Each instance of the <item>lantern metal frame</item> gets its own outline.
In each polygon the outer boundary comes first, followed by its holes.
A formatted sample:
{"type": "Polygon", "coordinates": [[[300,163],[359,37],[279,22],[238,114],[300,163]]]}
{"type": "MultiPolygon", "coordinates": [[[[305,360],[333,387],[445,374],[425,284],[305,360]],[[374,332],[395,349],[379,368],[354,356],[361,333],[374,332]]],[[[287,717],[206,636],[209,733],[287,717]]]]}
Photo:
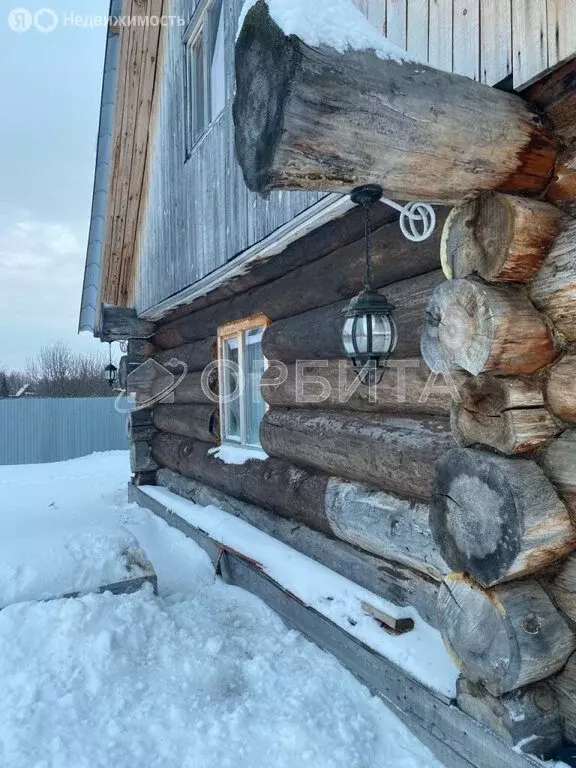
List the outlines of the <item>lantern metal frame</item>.
{"type": "Polygon", "coordinates": [[[105,377],[107,381],[110,388],[113,388],[116,382],[117,378],[118,368],[113,364],[112,359],[112,342],[109,342],[109,362],[104,369],[105,377]]]}

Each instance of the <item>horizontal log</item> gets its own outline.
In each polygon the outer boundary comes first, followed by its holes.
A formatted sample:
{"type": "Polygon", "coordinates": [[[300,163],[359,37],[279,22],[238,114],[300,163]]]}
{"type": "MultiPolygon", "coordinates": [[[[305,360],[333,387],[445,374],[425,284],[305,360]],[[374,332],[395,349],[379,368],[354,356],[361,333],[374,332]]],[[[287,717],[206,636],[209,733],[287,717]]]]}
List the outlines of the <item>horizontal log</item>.
{"type": "Polygon", "coordinates": [[[566,422],[576,423],[576,354],[572,353],[566,355],[548,369],[545,383],[547,404],[556,417],[566,422]]]}
{"type": "Polygon", "coordinates": [[[430,487],[435,461],[454,445],[447,420],[440,417],[419,419],[384,417],[375,415],[299,409],[273,409],[266,413],[262,422],[260,434],[262,446],[269,455],[345,478],[367,483],[375,487],[412,498],[427,500],[430,496],[430,487]]]}
{"type": "Polygon", "coordinates": [[[459,367],[474,375],[487,371],[493,371],[503,375],[529,374],[552,362],[556,355],[553,339],[543,318],[536,310],[520,287],[487,285],[475,278],[449,280],[438,286],[430,300],[426,312],[421,341],[422,356],[432,371],[439,371],[459,367]]]}
{"type": "Polygon", "coordinates": [[[520,454],[535,451],[547,444],[561,430],[546,407],[541,383],[534,379],[514,377],[496,377],[489,374],[482,374],[477,377],[469,377],[459,388],[459,399],[452,404],[451,426],[454,436],[459,445],[465,446],[478,445],[486,446],[506,454],[520,454]]]}
{"type": "Polygon", "coordinates": [[[156,350],[153,344],[147,339],[138,339],[132,338],[127,341],[127,353],[128,357],[145,359],[153,356],[156,350]]]}
{"type": "MultiPolygon", "coordinates": [[[[271,324],[265,331],[262,343],[263,351],[268,360],[279,360],[287,364],[299,360],[336,359],[341,358],[344,352],[342,342],[343,317],[342,312],[348,302],[342,301],[289,317],[271,324]]],[[[381,292],[388,297],[395,307],[394,316],[398,331],[398,342],[391,360],[401,360],[412,357],[420,358],[419,341],[427,304],[436,287],[445,280],[440,269],[423,275],[386,286],[381,292]]]]}
{"type": "Polygon", "coordinates": [[[559,568],[547,582],[545,587],[555,604],[568,618],[572,622],[572,626],[576,626],[576,552],[573,552],[564,560],[559,568]]]}
{"type": "MultiPolygon", "coordinates": [[[[212,337],[220,325],[260,313],[274,321],[351,298],[362,289],[365,257],[363,239],[336,250],[326,256],[288,273],[273,281],[169,323],[159,325],[154,341],[162,350],[212,337]]],[[[404,238],[396,222],[390,222],[375,230],[372,235],[372,259],[373,283],[376,288],[424,274],[438,268],[439,230],[426,242],[415,245],[404,238]]],[[[440,223],[444,216],[439,212],[440,223]]]]}
{"type": "Polygon", "coordinates": [[[566,146],[570,145],[576,137],[576,126],[574,122],[574,115],[576,108],[576,63],[572,57],[561,66],[549,71],[525,91],[525,96],[539,107],[550,121],[556,134],[566,146]]]}
{"type": "Polygon", "coordinates": [[[547,476],[554,485],[567,507],[572,517],[573,521],[576,525],[576,429],[568,429],[559,437],[551,442],[540,454],[539,460],[547,476]]]}
{"type": "Polygon", "coordinates": [[[193,343],[181,345],[158,353],[154,355],[154,360],[160,364],[165,366],[169,363],[176,361],[180,366],[185,365],[189,373],[200,372],[214,360],[217,358],[217,340],[215,336],[211,336],[193,343]]]}
{"type": "Polygon", "coordinates": [[[148,425],[134,426],[133,427],[129,426],[128,431],[128,437],[131,442],[145,442],[150,443],[156,434],[157,430],[153,423],[148,425]]]}
{"type": "Polygon", "coordinates": [[[509,747],[517,747],[523,752],[545,758],[552,756],[562,745],[562,738],[558,705],[552,689],[545,683],[539,683],[512,692],[501,697],[493,697],[480,683],[474,683],[462,677],[457,682],[457,701],[459,708],[490,729],[496,732],[509,747]]]}
{"type": "Polygon", "coordinates": [[[433,626],[437,626],[436,615],[436,605],[438,582],[419,571],[389,560],[377,557],[301,524],[281,517],[263,508],[241,501],[197,480],[186,478],[170,470],[162,469],[158,471],[158,484],[203,506],[214,505],[242,519],[352,581],[400,606],[413,606],[425,620],[433,626]]]}
{"type": "Polygon", "coordinates": [[[567,509],[540,467],[533,461],[500,456],[484,451],[462,448],[453,450],[441,457],[436,466],[430,510],[430,528],[444,558],[452,570],[466,572],[484,586],[536,573],[551,563],[567,555],[576,544],[576,534],[567,509]]]}
{"type": "Polygon", "coordinates": [[[338,478],[303,469],[279,460],[249,461],[242,465],[229,465],[208,453],[209,444],[184,440],[162,433],[153,442],[154,454],[159,464],[192,479],[212,486],[238,499],[264,507],[280,515],[303,523],[312,529],[327,533],[372,554],[417,570],[438,581],[448,570],[431,538],[428,523],[428,509],[426,505],[404,500],[358,483],[349,483],[338,478]],[[194,461],[183,455],[185,451],[194,457],[194,461]]]}
{"type": "Polygon", "coordinates": [[[130,457],[131,471],[133,474],[150,472],[155,471],[158,467],[153,457],[151,447],[148,442],[138,441],[140,442],[132,442],[130,448],[130,457]]]}
{"type": "Polygon", "coordinates": [[[264,399],[271,407],[300,407],[318,409],[337,409],[368,412],[392,412],[448,415],[453,397],[458,393],[458,381],[445,380],[443,375],[432,374],[421,359],[389,360],[380,383],[373,386],[363,386],[349,360],[317,360],[313,364],[304,362],[286,365],[273,365],[268,368],[261,380],[261,391],[264,399]]]}
{"type": "Polygon", "coordinates": [[[566,219],[562,213],[552,205],[541,201],[496,193],[488,193],[453,208],[444,226],[441,247],[441,262],[447,279],[460,278],[477,275],[488,281],[502,281],[525,282],[532,278],[541,265],[566,219]]]}
{"type": "Polygon", "coordinates": [[[561,726],[565,739],[572,744],[576,743],[576,655],[573,655],[562,672],[556,677],[551,680],[550,684],[556,696],[559,711],[561,726]]]}
{"type": "Polygon", "coordinates": [[[530,288],[530,297],[533,303],[550,318],[556,329],[562,333],[568,341],[576,341],[576,221],[571,221],[558,236],[550,252],[532,281],[530,288]]]}
{"type": "Polygon", "coordinates": [[[576,149],[569,148],[560,152],[555,168],[552,179],[546,191],[546,198],[561,210],[566,213],[572,216],[576,213],[576,149]]]}
{"type": "Polygon", "coordinates": [[[515,95],[425,65],[377,56],[373,50],[339,52],[329,47],[311,48],[294,35],[286,35],[270,16],[266,2],[259,0],[246,16],[236,44],[236,93],[233,107],[236,153],[249,189],[262,193],[275,189],[301,189],[346,192],[363,183],[383,184],[390,198],[457,201],[484,189],[533,194],[543,190],[555,163],[556,141],[524,101],[515,95]]]}
{"type": "Polygon", "coordinates": [[[134,308],[115,306],[103,304],[101,312],[99,335],[102,341],[109,342],[126,340],[131,339],[148,339],[154,334],[155,328],[155,324],[138,317],[134,308]]]}
{"type": "Polygon", "coordinates": [[[492,695],[497,696],[547,678],[560,670],[576,647],[576,638],[564,619],[554,606],[542,587],[532,580],[514,582],[485,590],[472,580],[460,574],[449,574],[440,587],[438,599],[438,617],[441,634],[447,647],[459,662],[463,675],[472,681],[482,683],[492,695]]]}
{"type": "Polygon", "coordinates": [[[193,438],[209,443],[220,443],[219,407],[210,404],[204,405],[197,404],[187,405],[166,405],[158,405],[154,410],[154,423],[158,430],[181,436],[193,438]]]}
{"type": "Polygon", "coordinates": [[[151,377],[138,382],[131,382],[131,389],[136,398],[138,404],[146,403],[154,405],[159,403],[180,404],[216,404],[218,400],[218,373],[215,366],[204,374],[200,372],[190,373],[181,378],[173,376],[169,373],[169,369],[162,369],[163,373],[157,376],[151,377]]]}

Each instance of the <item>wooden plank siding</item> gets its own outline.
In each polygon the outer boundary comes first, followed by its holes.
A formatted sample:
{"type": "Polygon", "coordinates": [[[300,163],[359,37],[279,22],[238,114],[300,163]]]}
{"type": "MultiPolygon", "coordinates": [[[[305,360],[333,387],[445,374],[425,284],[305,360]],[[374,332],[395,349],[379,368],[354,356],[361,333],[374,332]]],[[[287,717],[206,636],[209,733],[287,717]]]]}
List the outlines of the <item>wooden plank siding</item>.
{"type": "MultiPolygon", "coordinates": [[[[128,152],[137,175],[136,179],[118,178],[111,215],[116,242],[107,242],[109,273],[122,272],[117,303],[132,303],[140,314],[206,277],[277,230],[323,197],[319,193],[275,192],[266,200],[248,191],[235,157],[233,124],[231,111],[234,89],[234,46],[238,19],[243,0],[223,0],[227,100],[226,107],[186,158],[183,26],[165,26],[161,31],[161,51],[147,153],[137,229],[133,211],[126,213],[123,201],[137,193],[143,160],[141,125],[128,150],[118,141],[114,162],[121,167],[128,152]],[[135,277],[130,265],[128,250],[137,242],[138,262],[135,277]]],[[[380,32],[424,62],[495,85],[512,75],[517,89],[574,53],[576,46],[576,0],[352,0],[380,32]]],[[[164,0],[166,12],[190,21],[197,0],[164,0]]],[[[145,33],[134,29],[128,48],[122,52],[126,62],[121,94],[135,77],[130,57],[136,34],[145,33]]],[[[119,136],[128,139],[134,111],[126,108],[120,118],[119,136]]],[[[136,81],[135,89],[146,105],[150,90],[136,81]]],[[[129,7],[136,0],[126,0],[129,7]]],[[[146,71],[146,61],[139,68],[146,71]]]]}

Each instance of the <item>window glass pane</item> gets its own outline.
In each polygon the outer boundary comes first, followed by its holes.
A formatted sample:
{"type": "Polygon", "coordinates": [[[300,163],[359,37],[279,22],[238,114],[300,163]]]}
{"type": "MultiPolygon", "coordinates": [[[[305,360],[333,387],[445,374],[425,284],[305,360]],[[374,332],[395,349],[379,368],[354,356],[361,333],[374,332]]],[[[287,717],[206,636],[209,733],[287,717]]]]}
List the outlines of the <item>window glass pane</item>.
{"type": "Polygon", "coordinates": [[[238,339],[231,339],[224,342],[223,381],[223,394],[226,399],[224,406],[225,416],[225,439],[237,441],[241,441],[241,426],[240,411],[241,405],[240,394],[238,390],[238,378],[239,348],[238,339]]]}
{"type": "Polygon", "coordinates": [[[260,424],[265,412],[265,403],[262,397],[260,389],[261,379],[265,369],[265,362],[262,350],[261,343],[263,332],[262,328],[248,330],[245,335],[246,410],[247,416],[247,431],[246,438],[248,445],[260,445],[259,430],[260,424]]]}
{"type": "Polygon", "coordinates": [[[210,121],[215,120],[224,108],[226,99],[225,66],[225,55],[224,24],[222,10],[222,0],[216,0],[210,11],[210,21],[211,43],[209,60],[210,64],[210,102],[211,110],[210,121]]]}
{"type": "Polygon", "coordinates": [[[193,92],[192,95],[192,103],[193,113],[192,117],[193,129],[193,139],[197,140],[203,132],[205,127],[205,109],[204,105],[205,101],[204,64],[204,36],[202,33],[193,44],[192,49],[192,76],[191,80],[193,92]]]}

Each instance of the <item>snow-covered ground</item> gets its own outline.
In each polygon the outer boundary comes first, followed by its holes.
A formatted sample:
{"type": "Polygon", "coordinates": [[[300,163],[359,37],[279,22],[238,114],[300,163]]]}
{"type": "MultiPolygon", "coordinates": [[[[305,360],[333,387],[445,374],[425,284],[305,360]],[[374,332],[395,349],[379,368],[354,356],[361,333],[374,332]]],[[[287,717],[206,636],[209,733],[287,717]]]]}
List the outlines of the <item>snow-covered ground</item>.
{"type": "MultiPolygon", "coordinates": [[[[0,765],[4,768],[205,768],[217,765],[238,768],[433,768],[440,765],[377,698],[355,680],[336,660],[284,626],[279,617],[254,596],[218,580],[204,551],[148,512],[126,502],[127,454],[109,453],[52,465],[0,468],[1,559],[11,539],[46,516],[56,532],[91,518],[134,535],[154,565],[159,579],[159,596],[147,588],[131,596],[91,595],[78,599],[15,603],[0,611],[0,765]]],[[[58,540],[49,542],[57,565],[58,540]]]]}

